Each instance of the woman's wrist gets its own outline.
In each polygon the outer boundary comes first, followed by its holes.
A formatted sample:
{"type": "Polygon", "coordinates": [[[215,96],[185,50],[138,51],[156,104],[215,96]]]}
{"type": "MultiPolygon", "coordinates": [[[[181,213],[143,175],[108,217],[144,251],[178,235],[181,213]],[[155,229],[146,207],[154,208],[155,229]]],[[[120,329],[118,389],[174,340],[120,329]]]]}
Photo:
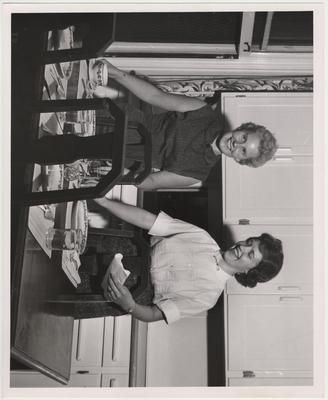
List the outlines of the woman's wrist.
{"type": "Polygon", "coordinates": [[[112,67],[111,69],[110,69],[108,74],[109,78],[116,80],[120,79],[124,73],[124,72],[117,68],[113,66],[112,67]]]}
{"type": "Polygon", "coordinates": [[[131,314],[135,311],[137,304],[134,300],[133,306],[132,304],[126,311],[127,313],[131,314]]]}

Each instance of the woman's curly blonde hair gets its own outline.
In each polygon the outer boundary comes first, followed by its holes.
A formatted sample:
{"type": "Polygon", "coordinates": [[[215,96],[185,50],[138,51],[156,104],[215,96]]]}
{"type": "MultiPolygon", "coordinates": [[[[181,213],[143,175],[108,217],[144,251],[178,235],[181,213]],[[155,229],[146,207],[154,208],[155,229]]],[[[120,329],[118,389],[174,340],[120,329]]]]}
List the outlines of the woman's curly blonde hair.
{"type": "Polygon", "coordinates": [[[243,131],[249,133],[255,133],[260,134],[261,138],[259,146],[259,155],[255,158],[243,160],[239,161],[240,164],[245,165],[256,168],[263,165],[273,157],[277,149],[277,141],[273,135],[268,129],[263,126],[255,124],[251,122],[249,122],[241,125],[232,132],[243,131]]]}

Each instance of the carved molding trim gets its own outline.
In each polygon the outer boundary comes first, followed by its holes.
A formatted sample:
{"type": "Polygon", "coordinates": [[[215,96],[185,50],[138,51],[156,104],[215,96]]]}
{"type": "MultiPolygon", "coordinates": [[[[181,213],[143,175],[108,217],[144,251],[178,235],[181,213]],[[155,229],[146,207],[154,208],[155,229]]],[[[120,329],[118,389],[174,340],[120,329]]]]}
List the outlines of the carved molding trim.
{"type": "Polygon", "coordinates": [[[237,78],[202,80],[197,79],[193,80],[163,81],[157,81],[156,83],[159,87],[167,92],[186,95],[193,97],[212,97],[216,91],[304,91],[313,92],[313,77],[287,77],[285,78],[251,79],[237,78]]]}

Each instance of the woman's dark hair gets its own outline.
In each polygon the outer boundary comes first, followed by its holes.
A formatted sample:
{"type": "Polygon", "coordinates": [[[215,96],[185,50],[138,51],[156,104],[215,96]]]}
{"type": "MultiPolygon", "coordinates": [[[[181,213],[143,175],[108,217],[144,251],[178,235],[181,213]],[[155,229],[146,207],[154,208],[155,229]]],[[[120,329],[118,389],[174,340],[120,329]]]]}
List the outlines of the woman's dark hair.
{"type": "Polygon", "coordinates": [[[281,269],[283,262],[284,257],[283,253],[282,244],[280,240],[264,232],[261,236],[247,239],[258,239],[260,242],[259,249],[263,257],[260,263],[255,267],[251,269],[246,273],[239,273],[234,275],[235,279],[243,286],[252,288],[256,286],[258,282],[264,283],[270,280],[276,276],[281,269]]]}

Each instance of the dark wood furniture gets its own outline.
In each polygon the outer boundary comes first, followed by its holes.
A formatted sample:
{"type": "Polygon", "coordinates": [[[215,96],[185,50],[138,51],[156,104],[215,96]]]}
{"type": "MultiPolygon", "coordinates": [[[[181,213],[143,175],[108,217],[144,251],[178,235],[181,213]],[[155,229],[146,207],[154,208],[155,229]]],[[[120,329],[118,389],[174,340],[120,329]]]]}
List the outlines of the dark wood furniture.
{"type": "MultiPolygon", "coordinates": [[[[29,204],[42,204],[44,200],[42,193],[37,201],[21,201],[23,195],[32,191],[33,165],[27,165],[22,162],[27,143],[38,138],[39,112],[31,112],[31,108],[37,104],[46,110],[55,105],[51,102],[40,104],[44,82],[44,66],[40,62],[40,54],[46,49],[46,36],[36,31],[17,28],[13,30],[12,63],[12,81],[11,172],[11,356],[31,368],[39,371],[64,384],[68,382],[70,375],[73,326],[73,316],[66,313],[54,312],[53,306],[60,296],[75,295],[75,289],[68,279],[61,267],[61,253],[54,252],[50,260],[28,230],[29,204]]],[[[63,219],[66,213],[66,202],[75,198],[64,197],[57,200],[63,200],[56,209],[55,227],[63,227],[63,219]]],[[[122,113],[118,112],[122,125],[126,123],[126,119],[121,117],[122,113]]],[[[100,194],[104,191],[105,185],[101,187],[100,194]]],[[[55,106],[64,105],[56,102],[55,106]]],[[[70,103],[65,102],[65,108],[70,103]]],[[[55,201],[52,197],[51,202],[55,201]]]]}
{"type": "MultiPolygon", "coordinates": [[[[152,304],[154,292],[150,277],[150,250],[149,245],[142,236],[142,231],[130,225],[124,223],[124,229],[109,228],[111,229],[89,228],[88,237],[88,244],[96,248],[98,256],[102,254],[110,244],[104,245],[102,242],[111,237],[127,239],[135,249],[135,254],[127,255],[132,252],[126,251],[123,247],[118,250],[124,254],[123,261],[123,266],[131,272],[125,284],[129,289],[133,297],[139,304],[148,305],[152,304]]],[[[49,301],[48,305],[54,314],[72,316],[76,319],[94,318],[112,316],[117,316],[127,314],[124,310],[116,304],[106,301],[102,294],[98,293],[88,293],[60,294],[49,301]]],[[[107,266],[110,261],[110,257],[104,255],[105,265],[107,266]]],[[[100,285],[102,278],[102,274],[97,279],[100,285]]]]}
{"type": "Polygon", "coordinates": [[[105,51],[113,41],[116,21],[116,14],[112,13],[22,13],[12,15],[14,29],[18,29],[24,32],[32,32],[36,35],[42,36],[51,30],[63,29],[71,26],[75,27],[75,34],[79,40],[79,46],[68,49],[56,49],[50,52],[45,48],[39,52],[38,57],[39,62],[45,64],[59,63],[69,61],[96,58],[103,56],[105,51]]]}
{"type": "MultiPolygon", "coordinates": [[[[118,106],[109,99],[78,99],[74,100],[51,100],[37,102],[34,107],[37,112],[45,113],[63,111],[68,111],[106,109],[112,114],[115,120],[109,120],[109,124],[114,124],[113,142],[113,148],[109,150],[109,156],[112,160],[112,169],[106,176],[102,178],[98,184],[93,187],[81,188],[65,188],[61,190],[41,191],[37,192],[27,191],[18,195],[14,201],[19,202],[25,205],[50,204],[104,196],[119,180],[122,175],[124,164],[124,155],[125,139],[127,127],[127,120],[126,116],[118,106]]],[[[59,141],[62,138],[58,137],[59,141]]]]}
{"type": "Polygon", "coordinates": [[[50,260],[27,229],[26,234],[26,247],[22,256],[20,269],[18,259],[14,272],[12,290],[11,353],[13,357],[34,369],[36,369],[54,379],[65,384],[69,382],[71,363],[71,351],[73,332],[73,318],[69,316],[57,316],[47,311],[47,301],[53,298],[60,293],[72,291],[73,287],[58,263],[59,254],[50,260]]]}

